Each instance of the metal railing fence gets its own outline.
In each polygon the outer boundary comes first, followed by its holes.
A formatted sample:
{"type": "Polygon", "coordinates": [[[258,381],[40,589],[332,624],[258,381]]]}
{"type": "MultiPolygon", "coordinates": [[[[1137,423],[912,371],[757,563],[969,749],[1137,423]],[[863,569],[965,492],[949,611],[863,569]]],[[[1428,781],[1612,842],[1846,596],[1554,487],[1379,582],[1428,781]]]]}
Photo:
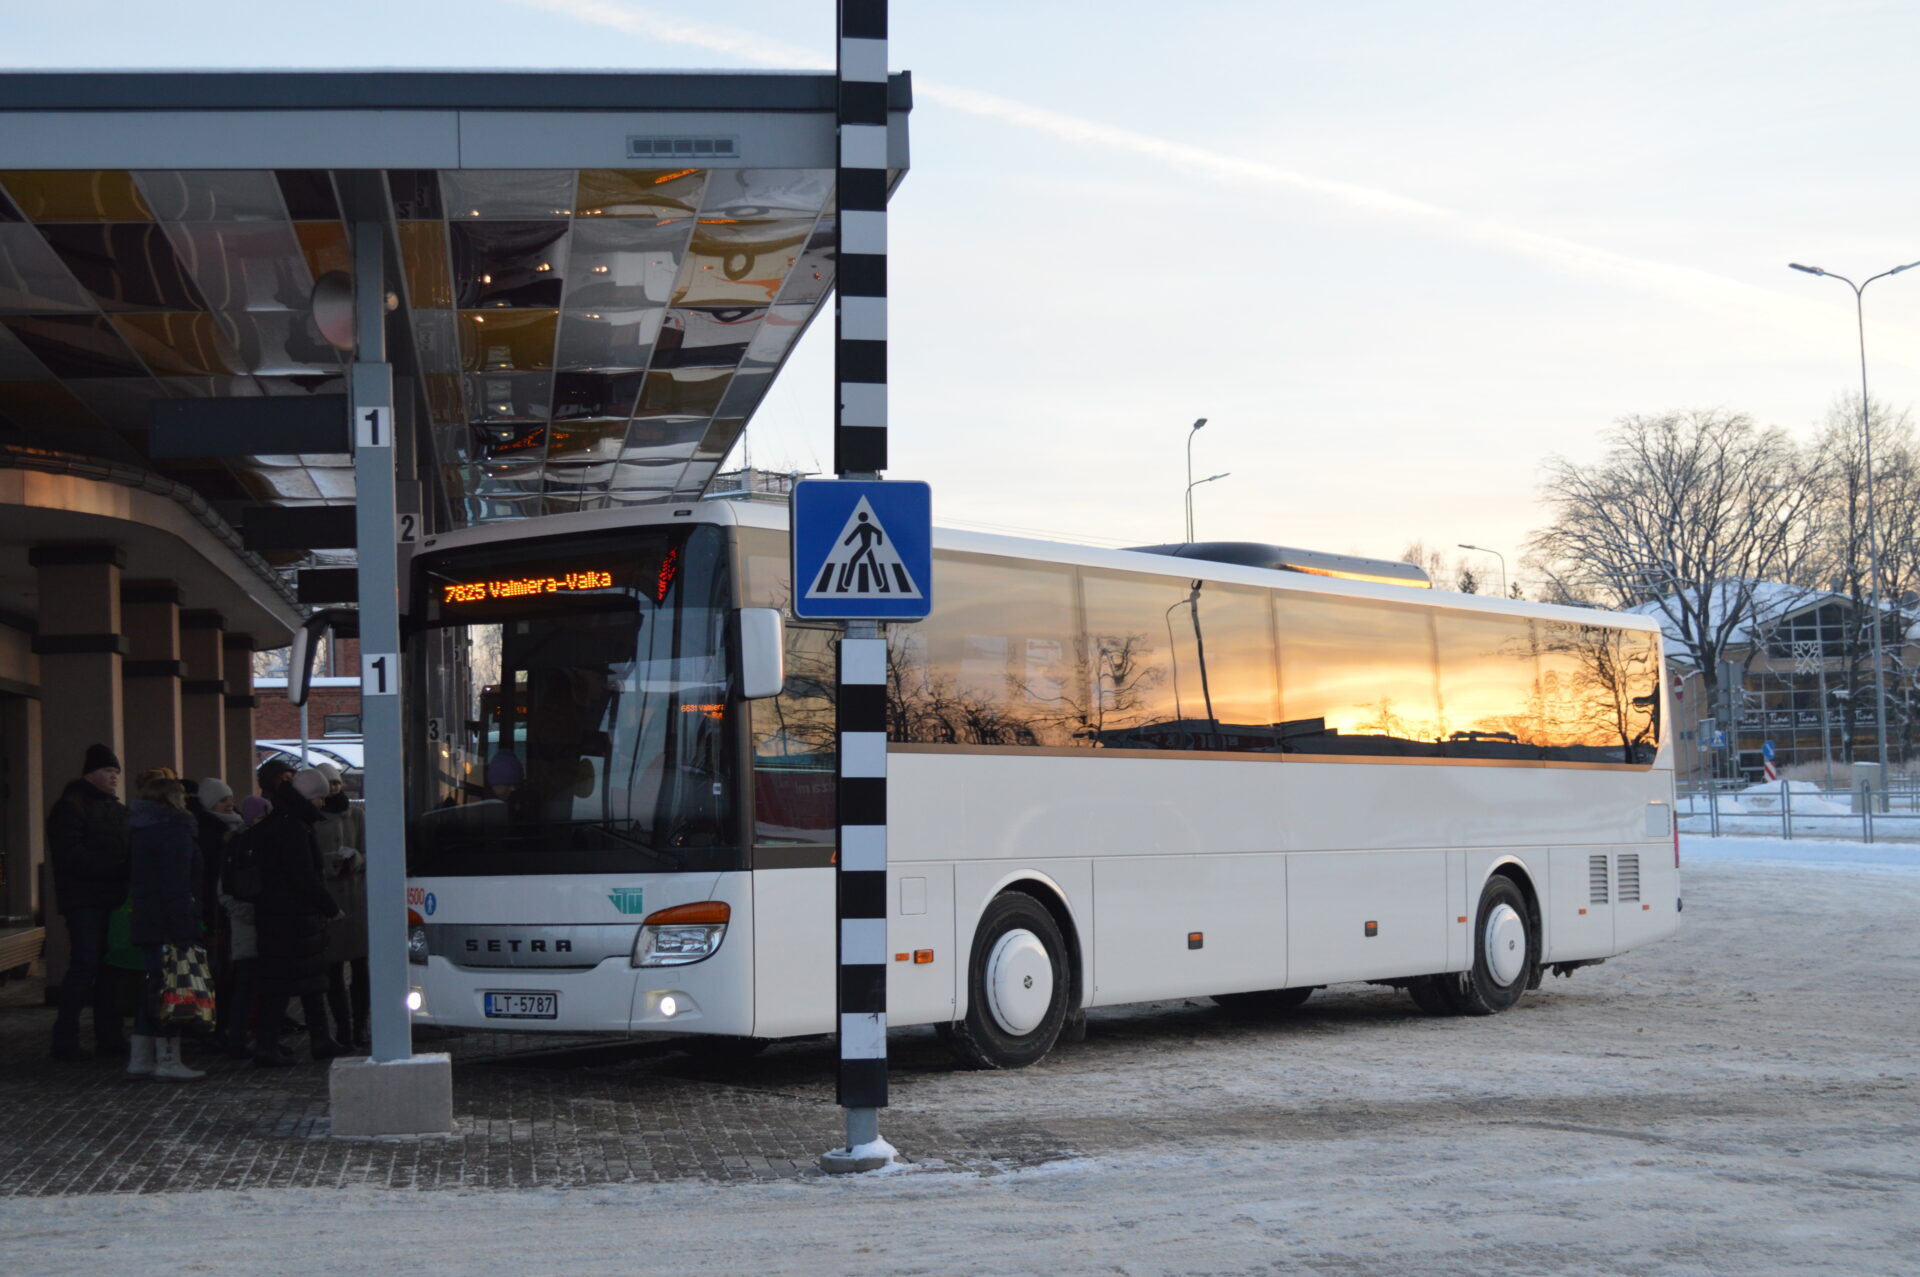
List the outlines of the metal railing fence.
{"type": "Polygon", "coordinates": [[[1775,834],[1789,841],[1797,837],[1858,838],[1867,842],[1920,840],[1920,784],[1903,775],[1881,789],[1865,782],[1857,789],[1788,781],[1730,789],[1722,785],[1691,783],[1676,788],[1676,814],[1681,832],[1713,836],[1775,834]]]}

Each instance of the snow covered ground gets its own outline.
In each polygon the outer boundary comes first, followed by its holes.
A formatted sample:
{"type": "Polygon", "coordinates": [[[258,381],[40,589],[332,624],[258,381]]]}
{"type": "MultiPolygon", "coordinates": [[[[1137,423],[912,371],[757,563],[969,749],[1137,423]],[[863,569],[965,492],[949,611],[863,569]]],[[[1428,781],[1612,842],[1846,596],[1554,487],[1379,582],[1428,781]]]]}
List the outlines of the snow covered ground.
{"type": "Polygon", "coordinates": [[[900,1078],[895,1110],[938,1114],[947,1125],[1017,1124],[1073,1151],[1061,1160],[991,1176],[943,1169],[937,1149],[902,1149],[919,1164],[858,1179],[488,1193],[279,1190],[168,1196],[14,1199],[0,1203],[9,1268],[25,1273],[96,1273],[156,1267],[194,1272],[847,1273],[1727,1273],[1731,1275],[1920,1272],[1920,925],[1920,850],[1805,840],[1684,838],[1686,908],[1680,937],[1532,992],[1516,1011],[1491,1019],[1429,1019],[1389,990],[1344,985],[1318,994],[1294,1018],[1247,1025],[1198,1000],[1097,1012],[1088,1041],[1016,1074],[925,1071],[900,1078]]]}

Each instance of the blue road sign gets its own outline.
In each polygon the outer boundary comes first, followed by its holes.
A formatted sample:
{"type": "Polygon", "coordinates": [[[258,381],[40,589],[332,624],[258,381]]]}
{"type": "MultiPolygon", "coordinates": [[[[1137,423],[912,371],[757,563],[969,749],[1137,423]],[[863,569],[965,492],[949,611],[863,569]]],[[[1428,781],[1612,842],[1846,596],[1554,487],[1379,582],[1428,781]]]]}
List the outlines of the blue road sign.
{"type": "Polygon", "coordinates": [[[800,618],[851,620],[918,620],[928,615],[932,604],[930,485],[914,481],[809,480],[796,484],[791,497],[794,614],[800,618]]]}
{"type": "Polygon", "coordinates": [[[1762,752],[1764,759],[1771,761],[1776,758],[1775,744],[1771,739],[1763,741],[1762,752]]]}
{"type": "Polygon", "coordinates": [[[1727,737],[1725,732],[1717,730],[1713,734],[1713,746],[1716,748],[1725,748],[1727,744],[1727,737]]]}

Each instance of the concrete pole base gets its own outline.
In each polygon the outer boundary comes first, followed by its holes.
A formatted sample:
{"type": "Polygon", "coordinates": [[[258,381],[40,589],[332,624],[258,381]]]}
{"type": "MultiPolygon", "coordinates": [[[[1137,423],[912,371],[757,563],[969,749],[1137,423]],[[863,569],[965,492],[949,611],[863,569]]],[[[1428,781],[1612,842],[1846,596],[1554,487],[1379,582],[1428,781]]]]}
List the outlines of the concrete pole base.
{"type": "Polygon", "coordinates": [[[826,1174],[835,1175],[863,1173],[882,1169],[897,1162],[894,1149],[882,1141],[879,1148],[872,1144],[859,1146],[856,1150],[835,1149],[822,1154],[817,1163],[826,1174]]]}
{"type": "Polygon", "coordinates": [[[330,1074],[331,1134],[337,1138],[370,1138],[380,1136],[445,1134],[452,1131],[451,1060],[447,1053],[426,1053],[395,1061],[380,1062],[365,1058],[335,1059],[330,1074]]]}

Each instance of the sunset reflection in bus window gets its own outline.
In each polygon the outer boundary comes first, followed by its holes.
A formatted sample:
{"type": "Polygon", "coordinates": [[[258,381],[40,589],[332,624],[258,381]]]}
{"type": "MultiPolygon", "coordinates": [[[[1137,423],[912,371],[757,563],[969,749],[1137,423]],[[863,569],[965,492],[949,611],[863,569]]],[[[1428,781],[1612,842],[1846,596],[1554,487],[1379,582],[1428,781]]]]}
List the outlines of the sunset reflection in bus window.
{"type": "Polygon", "coordinates": [[[1528,619],[1444,609],[1434,614],[1439,651],[1442,744],[1447,757],[1534,759],[1540,758],[1541,713],[1532,627],[1528,619]]]}
{"type": "Polygon", "coordinates": [[[1287,593],[1275,598],[1281,662],[1284,748],[1291,753],[1436,756],[1440,717],[1431,611],[1357,599],[1287,593]]]}
{"type": "Polygon", "coordinates": [[[1072,652],[1077,622],[1071,569],[1040,564],[990,562],[962,557],[936,556],[933,587],[940,606],[920,624],[894,627],[889,636],[889,738],[908,742],[989,745],[1063,745],[1079,743],[1072,734],[1087,699],[1078,682],[1072,652]]]}

